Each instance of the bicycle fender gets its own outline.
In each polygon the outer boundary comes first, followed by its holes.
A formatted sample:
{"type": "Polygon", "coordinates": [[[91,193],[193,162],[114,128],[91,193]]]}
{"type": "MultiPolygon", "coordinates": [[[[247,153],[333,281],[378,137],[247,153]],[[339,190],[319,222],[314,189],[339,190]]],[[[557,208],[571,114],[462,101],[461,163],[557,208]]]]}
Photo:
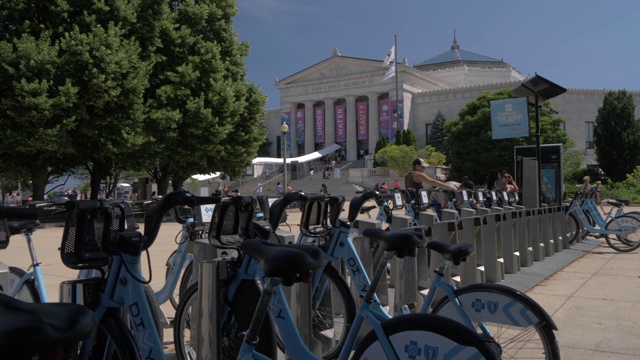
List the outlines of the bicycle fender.
{"type": "MultiPolygon", "coordinates": [[[[467,313],[475,322],[490,322],[520,327],[527,327],[541,322],[551,324],[553,330],[557,330],[557,326],[544,308],[527,295],[515,289],[499,284],[482,283],[465,286],[454,291],[456,297],[467,313]]],[[[447,297],[443,297],[433,308],[432,313],[444,316],[460,322],[465,322],[461,319],[455,305],[447,297]]]]}

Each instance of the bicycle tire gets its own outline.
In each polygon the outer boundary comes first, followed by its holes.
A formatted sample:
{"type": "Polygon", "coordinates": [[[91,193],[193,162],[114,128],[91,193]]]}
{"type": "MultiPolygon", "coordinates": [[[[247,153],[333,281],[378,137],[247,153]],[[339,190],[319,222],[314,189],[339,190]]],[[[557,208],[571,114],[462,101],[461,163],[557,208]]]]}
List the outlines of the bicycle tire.
{"type": "Polygon", "coordinates": [[[154,323],[161,342],[165,341],[164,340],[164,327],[162,319],[164,318],[164,314],[162,312],[154,291],[149,284],[145,284],[144,287],[145,295],[150,308],[154,323]]]}
{"type": "MultiPolygon", "coordinates": [[[[243,280],[236,291],[227,314],[221,325],[220,359],[225,360],[236,359],[243,340],[241,333],[247,330],[249,326],[260,295],[260,289],[255,281],[243,280]]],[[[192,326],[194,327],[193,332],[197,331],[197,323],[192,324],[191,316],[192,310],[198,307],[198,283],[191,285],[185,293],[179,305],[174,321],[174,341],[176,357],[180,360],[192,360],[197,359],[196,349],[197,345],[193,344],[191,338],[192,326]]],[[[260,341],[256,347],[258,352],[274,359],[277,355],[276,339],[273,321],[265,321],[262,325],[259,334],[260,341]]]]}
{"type": "Polygon", "coordinates": [[[628,252],[636,250],[640,247],[640,221],[633,216],[621,215],[610,220],[605,227],[606,230],[616,230],[624,228],[626,229],[633,228],[624,236],[618,235],[612,236],[609,234],[605,234],[605,239],[608,245],[613,249],[620,252],[628,252]]]}
{"type": "MultiPolygon", "coordinates": [[[[632,217],[639,221],[639,225],[640,223],[640,212],[636,211],[630,211],[616,216],[618,217],[623,215],[632,217]]],[[[630,238],[624,238],[623,241],[631,246],[637,241],[630,238]]]]}
{"type": "Polygon", "coordinates": [[[581,231],[581,227],[580,223],[576,217],[573,213],[570,213],[566,219],[565,220],[567,227],[567,234],[566,234],[568,238],[569,244],[574,244],[578,238],[579,235],[581,231]]]}
{"type": "MultiPolygon", "coordinates": [[[[482,283],[469,285],[455,290],[454,295],[465,308],[467,314],[475,318],[471,319],[476,326],[478,334],[483,335],[477,324],[481,323],[488,328],[493,337],[489,340],[496,343],[503,359],[518,358],[555,360],[560,359],[560,351],[554,331],[556,327],[553,321],[543,308],[532,299],[523,293],[503,285],[482,283]]],[[[445,296],[434,307],[431,312],[454,320],[463,323],[459,313],[449,298],[445,296]]]]}
{"type": "Polygon", "coordinates": [[[93,360],[97,359],[132,360],[138,360],[143,359],[139,353],[137,345],[130,330],[122,318],[115,309],[110,309],[105,312],[98,325],[95,340],[96,341],[91,350],[91,354],[90,358],[93,360]]]}
{"type": "MultiPolygon", "coordinates": [[[[24,284],[22,289],[18,292],[15,298],[22,301],[33,303],[38,303],[42,302],[39,292],[36,287],[33,279],[28,279],[24,284]]],[[[17,267],[9,266],[9,281],[10,287],[9,291],[5,291],[5,294],[11,294],[13,290],[17,284],[27,273],[22,269],[17,267]]]]}
{"type": "MultiPolygon", "coordinates": [[[[320,356],[324,359],[333,359],[338,357],[353,323],[356,315],[356,305],[347,283],[334,266],[328,265],[323,270],[322,276],[319,286],[314,290],[313,299],[312,336],[321,346],[321,352],[320,356]],[[324,294],[320,294],[322,284],[325,284],[324,290],[324,294]]],[[[278,348],[284,352],[285,348],[280,337],[276,331],[278,348]]]]}
{"type": "MultiPolygon", "coordinates": [[[[389,339],[399,359],[434,358],[478,359],[482,358],[491,360],[500,358],[493,344],[484,340],[476,333],[465,326],[453,320],[440,316],[429,314],[418,313],[398,316],[381,323],[383,330],[389,339]],[[441,352],[444,356],[438,356],[441,352]]],[[[384,351],[374,330],[371,330],[355,349],[352,359],[378,359],[384,356],[384,351]]]]}
{"type": "MultiPolygon", "coordinates": [[[[189,286],[189,282],[193,272],[193,266],[192,261],[189,261],[181,272],[178,284],[174,289],[172,296],[169,297],[169,301],[174,309],[176,311],[181,297],[186,291],[189,286]],[[184,279],[187,279],[186,283],[184,279]]],[[[174,250],[168,259],[166,264],[167,268],[165,274],[165,279],[169,277],[169,270],[168,266],[172,258],[178,250],[174,250]]]]}

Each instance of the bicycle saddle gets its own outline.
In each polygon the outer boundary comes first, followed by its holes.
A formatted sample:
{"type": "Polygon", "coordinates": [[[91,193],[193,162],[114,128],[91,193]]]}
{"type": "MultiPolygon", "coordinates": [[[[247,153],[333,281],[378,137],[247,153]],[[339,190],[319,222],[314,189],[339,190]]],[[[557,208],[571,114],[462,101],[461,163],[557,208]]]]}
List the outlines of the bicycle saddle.
{"type": "Polygon", "coordinates": [[[0,354],[9,358],[22,358],[27,355],[34,354],[64,346],[69,346],[90,337],[97,327],[96,318],[90,309],[80,305],[68,303],[27,303],[0,293],[0,354]]]}
{"type": "Polygon", "coordinates": [[[290,286],[294,283],[303,280],[301,274],[321,267],[325,265],[327,261],[325,252],[321,249],[314,246],[295,244],[278,245],[269,243],[256,239],[246,239],[240,246],[241,251],[257,260],[261,263],[265,277],[281,277],[283,285],[290,286]]]}
{"type": "Polygon", "coordinates": [[[368,228],[363,231],[363,236],[367,237],[380,243],[385,251],[395,253],[397,257],[402,258],[410,254],[413,249],[419,247],[423,247],[427,244],[427,239],[422,233],[405,231],[394,231],[390,232],[377,228],[368,228]]]}
{"type": "Polygon", "coordinates": [[[8,225],[9,231],[11,235],[15,235],[19,234],[24,231],[31,233],[38,227],[40,226],[40,222],[37,220],[25,220],[23,221],[8,221],[8,225]]]}
{"type": "Polygon", "coordinates": [[[455,265],[459,265],[462,261],[466,260],[466,256],[473,254],[476,248],[471,244],[451,244],[443,242],[437,241],[431,241],[427,244],[427,248],[435,251],[442,255],[446,260],[452,261],[455,265]]]}

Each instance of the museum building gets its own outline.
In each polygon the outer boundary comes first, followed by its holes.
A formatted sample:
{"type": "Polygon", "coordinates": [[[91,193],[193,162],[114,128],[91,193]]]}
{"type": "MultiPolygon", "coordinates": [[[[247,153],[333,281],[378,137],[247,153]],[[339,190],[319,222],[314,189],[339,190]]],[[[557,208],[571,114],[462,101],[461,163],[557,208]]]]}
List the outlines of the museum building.
{"type": "MultiPolygon", "coordinates": [[[[396,65],[384,66],[383,61],[346,56],[334,49],[331,57],[274,83],[280,94],[280,108],[267,110],[265,124],[269,130],[268,140],[272,142],[271,156],[281,157],[281,124],[286,121],[289,129],[287,133],[287,157],[298,157],[337,144],[341,146],[348,161],[356,160],[363,154],[373,154],[377,140],[383,136],[393,141],[397,128],[412,129],[419,147],[425,146],[437,113],[442,112],[447,120],[456,119],[459,110],[485,92],[516,88],[527,80],[515,67],[499,59],[461,49],[455,36],[449,50],[410,66],[406,59],[396,65]],[[388,75],[396,69],[395,77],[388,75]]],[[[566,88],[566,92],[550,100],[553,107],[565,121],[565,130],[574,141],[576,149],[583,151],[585,165],[596,164],[593,139],[593,131],[598,108],[602,107],[603,97],[612,89],[574,89],[568,84],[557,84],[566,88]]],[[[632,94],[636,108],[636,118],[640,117],[640,91],[626,89],[632,94]]]]}

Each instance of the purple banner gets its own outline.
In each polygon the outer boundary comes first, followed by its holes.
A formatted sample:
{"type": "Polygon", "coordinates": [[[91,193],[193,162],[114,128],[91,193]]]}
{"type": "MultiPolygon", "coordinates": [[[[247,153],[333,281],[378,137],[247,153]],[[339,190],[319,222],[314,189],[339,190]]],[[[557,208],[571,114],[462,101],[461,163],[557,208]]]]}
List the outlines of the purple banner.
{"type": "Polygon", "coordinates": [[[335,108],[336,133],[336,142],[346,142],[346,105],[336,105],[335,108]]]}
{"type": "Polygon", "coordinates": [[[295,120],[296,124],[296,134],[297,144],[304,144],[305,128],[305,109],[297,109],[296,112],[296,116],[295,120]]]}
{"type": "Polygon", "coordinates": [[[325,106],[314,107],[314,119],[315,139],[315,143],[325,143],[325,106]]]}
{"type": "Polygon", "coordinates": [[[385,138],[390,139],[390,108],[388,99],[383,100],[379,100],[378,108],[379,116],[379,138],[385,138]]]}
{"type": "MultiPolygon", "coordinates": [[[[285,123],[286,123],[289,129],[289,130],[286,134],[285,138],[283,138],[284,144],[282,145],[286,145],[286,151],[289,155],[291,152],[291,132],[292,130],[290,118],[290,112],[286,112],[281,114],[281,125],[285,123]]],[[[283,149],[285,149],[285,146],[282,146],[283,149]]]]}
{"type": "Polygon", "coordinates": [[[357,140],[368,140],[368,102],[358,102],[356,105],[357,129],[357,140]]]}
{"type": "Polygon", "coordinates": [[[402,100],[398,101],[398,102],[394,100],[390,102],[390,143],[393,144],[395,143],[395,135],[398,129],[403,129],[404,124],[403,113],[403,107],[402,100]]]}

